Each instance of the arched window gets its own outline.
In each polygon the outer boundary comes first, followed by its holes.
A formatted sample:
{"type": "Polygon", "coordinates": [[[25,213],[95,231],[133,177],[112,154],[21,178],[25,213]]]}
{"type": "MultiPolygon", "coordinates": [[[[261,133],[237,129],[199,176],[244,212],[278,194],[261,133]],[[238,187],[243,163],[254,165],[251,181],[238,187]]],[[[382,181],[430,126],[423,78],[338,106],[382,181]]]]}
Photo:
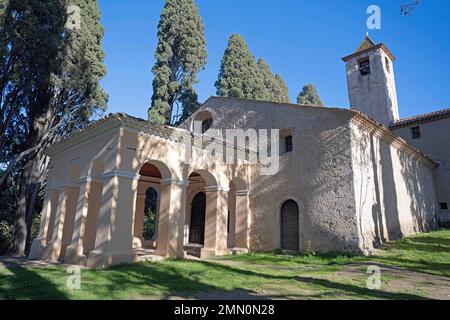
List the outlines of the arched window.
{"type": "Polygon", "coordinates": [[[203,134],[209,130],[212,126],[213,122],[213,118],[211,112],[207,111],[202,111],[195,115],[192,126],[192,130],[197,133],[201,133],[203,134]]]}
{"type": "Polygon", "coordinates": [[[158,198],[158,194],[155,189],[150,187],[146,192],[145,204],[144,215],[144,219],[143,238],[146,240],[153,240],[156,235],[156,220],[157,216],[158,198]]]}
{"type": "Polygon", "coordinates": [[[288,200],[282,205],[281,210],[281,250],[294,251],[298,252],[300,249],[300,239],[299,216],[299,207],[297,203],[292,200],[288,200]]]}

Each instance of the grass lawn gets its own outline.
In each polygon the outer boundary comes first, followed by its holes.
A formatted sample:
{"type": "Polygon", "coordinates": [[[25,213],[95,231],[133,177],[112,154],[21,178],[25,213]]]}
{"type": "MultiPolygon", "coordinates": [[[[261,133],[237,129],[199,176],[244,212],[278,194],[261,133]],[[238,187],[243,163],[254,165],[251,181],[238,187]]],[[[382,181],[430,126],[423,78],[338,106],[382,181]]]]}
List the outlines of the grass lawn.
{"type": "Polygon", "coordinates": [[[422,234],[388,244],[372,257],[353,257],[335,254],[323,255],[316,254],[289,256],[273,253],[224,257],[204,262],[171,260],[155,263],[143,263],[119,266],[104,270],[81,270],[81,290],[69,290],[66,285],[67,277],[66,266],[27,267],[18,265],[7,265],[0,268],[0,299],[162,299],[171,298],[202,299],[270,299],[274,298],[289,299],[420,299],[427,298],[450,299],[450,229],[437,232],[422,234]],[[366,284],[368,276],[367,267],[374,264],[381,266],[381,274],[382,284],[380,290],[368,290],[366,284]]]}

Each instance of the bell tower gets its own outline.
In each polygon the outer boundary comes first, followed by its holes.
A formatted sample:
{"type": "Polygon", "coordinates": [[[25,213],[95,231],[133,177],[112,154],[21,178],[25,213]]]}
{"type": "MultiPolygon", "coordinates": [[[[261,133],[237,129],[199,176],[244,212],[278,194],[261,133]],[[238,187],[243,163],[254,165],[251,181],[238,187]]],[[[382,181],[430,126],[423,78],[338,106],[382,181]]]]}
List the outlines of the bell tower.
{"type": "Polygon", "coordinates": [[[342,58],[346,65],[346,69],[350,107],[353,110],[359,111],[386,126],[388,126],[399,119],[398,105],[397,98],[393,64],[396,58],[383,43],[375,44],[366,33],[365,39],[354,53],[342,58]]]}

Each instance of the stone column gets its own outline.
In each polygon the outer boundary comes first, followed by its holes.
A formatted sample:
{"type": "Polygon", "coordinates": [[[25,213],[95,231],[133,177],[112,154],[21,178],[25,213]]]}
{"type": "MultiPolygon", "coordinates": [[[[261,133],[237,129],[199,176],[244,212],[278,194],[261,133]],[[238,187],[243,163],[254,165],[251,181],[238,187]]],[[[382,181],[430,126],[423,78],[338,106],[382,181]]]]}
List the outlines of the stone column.
{"type": "Polygon", "coordinates": [[[93,213],[90,207],[91,201],[91,195],[96,184],[101,184],[101,181],[93,181],[91,177],[85,177],[80,179],[80,188],[76,211],[74,224],[73,233],[70,245],[66,250],[65,262],[71,264],[86,264],[86,257],[83,252],[84,250],[84,240],[85,238],[88,215],[93,213]]]}
{"type": "Polygon", "coordinates": [[[77,210],[77,203],[78,203],[80,188],[78,183],[77,185],[69,186],[66,189],[67,200],[66,201],[66,210],[65,214],[61,245],[60,258],[65,258],[67,249],[71,243],[72,238],[74,230],[75,218],[77,210]]]}
{"type": "Polygon", "coordinates": [[[67,196],[68,198],[67,190],[68,186],[64,186],[59,189],[58,205],[55,216],[55,220],[53,228],[52,238],[48,245],[44,251],[42,258],[46,260],[55,260],[59,259],[61,249],[63,232],[66,213],[67,207],[67,196]]]}
{"type": "Polygon", "coordinates": [[[40,229],[38,237],[34,239],[31,248],[28,258],[30,260],[37,260],[42,258],[48,241],[47,236],[50,225],[52,211],[56,209],[57,203],[55,199],[54,193],[58,193],[60,189],[52,187],[48,187],[46,190],[43,207],[41,214],[41,218],[40,229]]]}
{"type": "Polygon", "coordinates": [[[145,212],[145,204],[146,194],[138,194],[137,196],[135,212],[133,227],[133,248],[141,248],[144,240],[143,237],[144,220],[145,212]]]}
{"type": "Polygon", "coordinates": [[[228,209],[228,194],[229,188],[217,186],[205,188],[206,194],[206,209],[205,232],[205,242],[204,247],[201,252],[201,258],[204,259],[212,256],[225,255],[229,253],[227,246],[227,231],[228,209]]]}
{"type": "Polygon", "coordinates": [[[249,233],[250,223],[249,200],[249,195],[248,191],[244,190],[245,191],[236,191],[236,207],[235,215],[236,219],[235,224],[235,247],[242,249],[249,249],[249,233]]]}
{"type": "Polygon", "coordinates": [[[137,261],[137,254],[134,253],[132,248],[133,232],[133,220],[137,194],[137,189],[139,176],[131,172],[119,171],[117,170],[103,175],[104,181],[101,204],[98,221],[95,249],[89,253],[87,264],[88,267],[100,268],[125,263],[131,263],[137,261]]]}
{"type": "Polygon", "coordinates": [[[183,246],[184,234],[184,223],[186,207],[186,194],[188,182],[186,181],[174,180],[170,179],[161,181],[161,189],[160,198],[161,196],[158,227],[158,233],[156,254],[172,258],[183,258],[184,256],[183,246]]]}

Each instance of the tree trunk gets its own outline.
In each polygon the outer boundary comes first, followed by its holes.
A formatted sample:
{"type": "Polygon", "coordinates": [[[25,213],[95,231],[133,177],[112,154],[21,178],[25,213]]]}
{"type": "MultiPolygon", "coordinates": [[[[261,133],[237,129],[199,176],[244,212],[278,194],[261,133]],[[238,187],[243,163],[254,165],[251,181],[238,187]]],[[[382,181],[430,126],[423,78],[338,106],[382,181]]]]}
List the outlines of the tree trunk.
{"type": "MultiPolygon", "coordinates": [[[[32,226],[34,211],[36,204],[40,187],[45,179],[48,165],[48,158],[42,154],[43,148],[41,148],[26,157],[23,163],[23,167],[22,172],[17,182],[19,186],[19,191],[17,197],[17,206],[13,253],[16,256],[23,256],[27,254],[31,244],[31,236],[30,232],[32,226]]],[[[34,121],[34,127],[33,134],[30,133],[28,142],[32,146],[38,145],[48,129],[48,121],[34,121]]]]}
{"type": "Polygon", "coordinates": [[[31,242],[31,229],[36,205],[38,198],[38,194],[47,169],[46,158],[42,157],[36,157],[27,161],[23,169],[23,172],[18,182],[19,186],[19,192],[17,198],[18,207],[17,207],[15,231],[14,238],[14,249],[13,254],[16,256],[23,256],[27,254],[30,248],[31,242]]]}

